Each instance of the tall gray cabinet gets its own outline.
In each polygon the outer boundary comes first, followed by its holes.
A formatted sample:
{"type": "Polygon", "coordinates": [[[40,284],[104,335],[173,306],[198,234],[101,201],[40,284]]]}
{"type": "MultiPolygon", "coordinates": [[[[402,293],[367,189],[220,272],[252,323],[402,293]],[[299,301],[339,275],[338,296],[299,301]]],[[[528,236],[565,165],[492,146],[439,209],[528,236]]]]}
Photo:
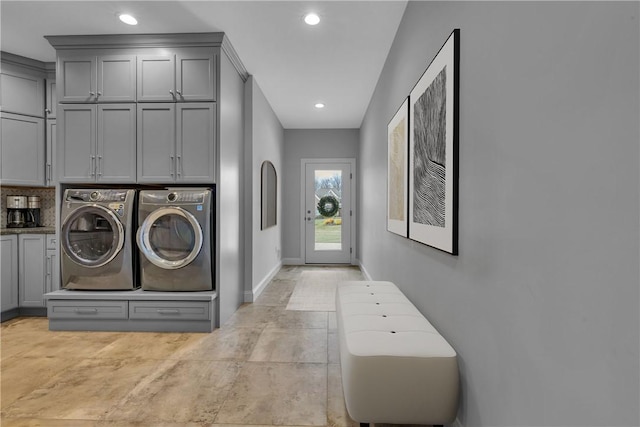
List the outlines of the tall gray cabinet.
{"type": "Polygon", "coordinates": [[[55,141],[48,137],[45,122],[52,118],[44,103],[49,101],[47,88],[54,83],[53,75],[49,73],[48,64],[2,51],[0,65],[0,178],[3,185],[28,186],[32,187],[53,186],[54,182],[48,174],[54,166],[47,150],[55,141]]]}
{"type": "MultiPolygon", "coordinates": [[[[215,186],[216,200],[215,213],[214,281],[217,294],[216,323],[223,323],[243,303],[243,233],[241,228],[244,166],[243,151],[244,137],[243,130],[244,86],[248,73],[224,33],[198,33],[194,34],[170,34],[75,36],[51,36],[46,38],[57,51],[57,128],[58,176],[62,186],[93,183],[155,185],[200,185],[215,186]]],[[[98,298],[99,293],[91,292],[86,298],[98,298]]],[[[180,300],[180,293],[173,293],[173,299],[180,300]]],[[[56,294],[52,298],[63,298],[56,294]]]]}

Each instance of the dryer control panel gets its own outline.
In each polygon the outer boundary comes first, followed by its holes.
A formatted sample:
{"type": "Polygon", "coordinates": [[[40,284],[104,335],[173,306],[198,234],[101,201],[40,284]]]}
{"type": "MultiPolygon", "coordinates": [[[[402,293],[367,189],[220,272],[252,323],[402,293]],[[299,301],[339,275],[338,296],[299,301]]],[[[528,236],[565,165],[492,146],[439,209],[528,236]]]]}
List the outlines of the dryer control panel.
{"type": "Polygon", "coordinates": [[[144,204],[159,205],[167,205],[178,204],[182,205],[203,204],[208,190],[203,191],[201,190],[181,190],[179,191],[165,190],[163,191],[157,191],[142,193],[140,203],[144,204]]]}
{"type": "Polygon", "coordinates": [[[81,202],[85,203],[92,202],[125,202],[127,197],[128,190],[111,190],[76,189],[72,190],[67,190],[65,194],[65,201],[70,202],[81,202]]]}

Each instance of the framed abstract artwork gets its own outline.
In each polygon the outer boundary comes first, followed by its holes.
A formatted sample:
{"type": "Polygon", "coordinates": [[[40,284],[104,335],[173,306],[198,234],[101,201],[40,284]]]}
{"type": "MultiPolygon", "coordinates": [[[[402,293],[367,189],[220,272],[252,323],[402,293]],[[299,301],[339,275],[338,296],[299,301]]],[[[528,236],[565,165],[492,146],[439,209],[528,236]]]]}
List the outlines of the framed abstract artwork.
{"type": "Polygon", "coordinates": [[[404,237],[408,237],[408,222],[407,218],[408,210],[408,171],[409,163],[408,158],[409,112],[408,108],[409,104],[409,100],[407,97],[391,120],[388,125],[388,157],[387,210],[387,227],[388,231],[398,234],[404,237]]]}
{"type": "Polygon", "coordinates": [[[410,93],[410,109],[409,114],[411,125],[409,140],[410,161],[409,166],[409,238],[454,255],[458,254],[458,161],[459,81],[459,56],[460,30],[456,29],[451,34],[410,93]]]}

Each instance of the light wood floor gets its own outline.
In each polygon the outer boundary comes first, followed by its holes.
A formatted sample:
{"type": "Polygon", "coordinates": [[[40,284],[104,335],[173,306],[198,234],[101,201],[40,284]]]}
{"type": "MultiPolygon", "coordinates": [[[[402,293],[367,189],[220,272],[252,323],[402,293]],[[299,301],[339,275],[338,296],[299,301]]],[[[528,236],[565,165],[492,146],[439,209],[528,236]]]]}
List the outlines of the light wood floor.
{"type": "MultiPolygon", "coordinates": [[[[329,270],[334,267],[284,267],[269,285],[255,303],[242,306],[223,327],[207,334],[191,333],[49,332],[46,318],[20,318],[1,324],[1,426],[6,427],[24,426],[67,427],[108,426],[183,427],[225,425],[280,425],[355,426],[345,409],[341,384],[335,316],[335,312],[286,310],[288,300],[302,272],[315,269],[329,270]]],[[[362,277],[358,269],[347,268],[354,280],[362,277]]]]}

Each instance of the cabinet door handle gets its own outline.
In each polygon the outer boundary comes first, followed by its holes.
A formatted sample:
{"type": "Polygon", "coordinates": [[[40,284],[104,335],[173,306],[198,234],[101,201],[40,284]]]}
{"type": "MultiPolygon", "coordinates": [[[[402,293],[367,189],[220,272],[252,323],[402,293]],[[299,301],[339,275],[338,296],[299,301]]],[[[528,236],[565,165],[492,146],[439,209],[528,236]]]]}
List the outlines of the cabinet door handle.
{"type": "Polygon", "coordinates": [[[90,97],[94,97],[96,95],[95,92],[89,92],[90,96],[90,97]]]}
{"type": "Polygon", "coordinates": [[[182,173],[182,166],[181,157],[179,154],[176,158],[176,168],[177,176],[180,177],[181,177],[182,173]]]}
{"type": "Polygon", "coordinates": [[[174,177],[174,170],[173,172],[174,166],[174,157],[172,154],[170,157],[170,176],[174,177]]]}
{"type": "Polygon", "coordinates": [[[176,98],[176,96],[173,91],[174,90],[169,90],[169,92],[174,99],[176,98]]]}
{"type": "Polygon", "coordinates": [[[46,276],[51,276],[52,264],[52,259],[49,255],[46,260],[47,261],[46,270],[46,276]]]}
{"type": "Polygon", "coordinates": [[[181,97],[182,97],[181,91],[180,90],[176,90],[176,94],[181,97]]]}
{"type": "Polygon", "coordinates": [[[177,309],[157,309],[157,313],[161,315],[179,315],[180,313],[181,312],[177,309]]]}
{"type": "Polygon", "coordinates": [[[77,314],[82,315],[87,315],[96,314],[98,313],[98,309],[96,308],[77,308],[73,311],[77,314]]]}
{"type": "Polygon", "coordinates": [[[95,156],[92,155],[90,159],[90,176],[95,176],[95,156]]]}
{"type": "Polygon", "coordinates": [[[52,181],[51,174],[51,165],[52,164],[48,163],[46,165],[46,178],[48,183],[50,183],[52,181]]]}
{"type": "Polygon", "coordinates": [[[102,96],[102,94],[99,90],[97,93],[96,100],[101,96],[102,96]]]}
{"type": "Polygon", "coordinates": [[[102,156],[98,156],[98,161],[97,166],[98,176],[102,177],[102,156]]]}

